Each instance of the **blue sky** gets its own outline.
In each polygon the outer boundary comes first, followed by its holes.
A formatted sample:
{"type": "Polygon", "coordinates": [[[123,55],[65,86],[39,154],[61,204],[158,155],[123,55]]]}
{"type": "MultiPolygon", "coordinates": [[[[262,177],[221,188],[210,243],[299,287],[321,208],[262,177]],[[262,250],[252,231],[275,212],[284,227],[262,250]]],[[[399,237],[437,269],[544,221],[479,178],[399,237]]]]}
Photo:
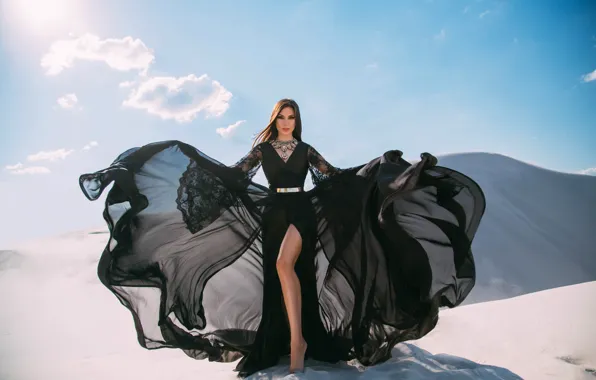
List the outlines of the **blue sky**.
{"type": "Polygon", "coordinates": [[[266,124],[273,105],[281,97],[295,98],[301,106],[305,138],[338,167],[363,163],[389,149],[400,149],[411,159],[424,150],[437,154],[472,151],[497,152],[553,170],[576,172],[596,167],[596,4],[591,1],[493,1],[489,0],[351,1],[148,1],[0,0],[0,84],[0,211],[0,247],[29,238],[100,226],[103,200],[89,203],[78,188],[78,175],[104,168],[123,150],[155,141],[179,138],[229,165],[249,151],[252,136],[266,124]],[[216,133],[230,126],[230,133],[216,133]]]}

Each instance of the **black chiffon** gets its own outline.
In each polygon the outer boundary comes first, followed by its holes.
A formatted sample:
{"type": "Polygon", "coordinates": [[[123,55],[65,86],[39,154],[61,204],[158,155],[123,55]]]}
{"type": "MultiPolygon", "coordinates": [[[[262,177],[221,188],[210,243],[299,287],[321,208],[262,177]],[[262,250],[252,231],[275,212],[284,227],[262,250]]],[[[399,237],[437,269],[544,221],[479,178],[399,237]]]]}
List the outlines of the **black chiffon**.
{"type": "Polygon", "coordinates": [[[362,165],[342,170],[331,165],[310,145],[301,141],[285,162],[268,141],[260,144],[233,166],[224,165],[194,147],[178,141],[164,141],[125,151],[107,169],[80,176],[81,188],[88,199],[97,200],[108,185],[114,183],[106,198],[104,214],[111,236],[99,262],[98,277],[132,313],[140,345],[148,349],[168,347],[181,349],[192,358],[228,362],[240,359],[236,369],[242,377],[276,364],[280,356],[289,354],[289,329],[275,263],[283,237],[290,224],[297,227],[304,243],[295,268],[301,283],[304,337],[308,343],[307,357],[331,362],[356,358],[364,365],[372,365],[389,359],[392,347],[399,342],[422,337],[436,326],[440,306],[455,307],[465,299],[476,282],[471,243],[486,206],[480,186],[463,174],[437,165],[434,157],[425,153],[414,166],[402,159],[400,151],[390,151],[362,165]],[[274,187],[302,187],[309,171],[316,187],[300,193],[275,193],[274,187]],[[269,189],[251,181],[261,164],[270,185],[269,189]]]}

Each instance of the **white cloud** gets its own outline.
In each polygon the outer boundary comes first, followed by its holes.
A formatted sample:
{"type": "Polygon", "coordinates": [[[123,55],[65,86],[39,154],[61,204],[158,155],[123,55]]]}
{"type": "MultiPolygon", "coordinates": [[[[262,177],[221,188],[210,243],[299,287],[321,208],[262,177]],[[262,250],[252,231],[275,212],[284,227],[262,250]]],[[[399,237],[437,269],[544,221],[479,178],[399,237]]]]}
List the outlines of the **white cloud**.
{"type": "Polygon", "coordinates": [[[63,160],[75,150],[67,150],[62,148],[57,150],[51,151],[41,151],[35,154],[29,155],[26,160],[33,162],[38,161],[55,161],[59,159],[63,160]]]}
{"type": "Polygon", "coordinates": [[[240,120],[233,124],[232,124],[225,128],[217,128],[216,131],[220,136],[224,138],[228,138],[234,135],[237,128],[242,124],[246,122],[246,120],[240,120]]]}
{"type": "Polygon", "coordinates": [[[57,103],[63,108],[66,109],[70,109],[74,107],[78,102],[78,99],[76,95],[77,94],[71,93],[63,96],[57,99],[57,103]]]}
{"type": "Polygon", "coordinates": [[[591,175],[596,175],[596,167],[592,167],[594,168],[590,168],[579,171],[580,174],[591,175]]]}
{"type": "Polygon", "coordinates": [[[369,69],[374,70],[379,68],[377,67],[379,67],[377,62],[372,62],[368,64],[367,63],[366,68],[369,69]]]}
{"type": "Polygon", "coordinates": [[[145,74],[149,66],[155,58],[152,50],[148,48],[140,39],[134,39],[129,36],[119,39],[111,38],[102,40],[97,36],[90,34],[86,34],[73,39],[55,41],[49,48],[49,52],[44,55],[41,60],[41,65],[46,71],[46,75],[57,75],[65,69],[72,67],[75,60],[80,60],[104,62],[111,68],[122,71],[139,70],[145,74]]]}
{"type": "Polygon", "coordinates": [[[127,81],[119,83],[119,87],[122,88],[127,88],[131,87],[136,83],[133,81],[127,81]]]}
{"type": "Polygon", "coordinates": [[[202,111],[207,118],[221,116],[227,111],[232,94],[219,83],[205,74],[198,77],[193,74],[183,77],[153,77],[143,82],[136,88],[131,91],[128,98],[123,102],[124,106],[145,110],[149,113],[165,119],[173,119],[179,122],[190,122],[202,111]]]}
{"type": "Polygon", "coordinates": [[[39,166],[30,166],[32,167],[27,167],[20,169],[12,171],[10,173],[15,175],[36,174],[48,174],[52,172],[47,167],[39,166]]]}
{"type": "Polygon", "coordinates": [[[18,163],[14,165],[8,165],[4,168],[7,170],[15,170],[23,168],[23,164],[19,162],[20,163],[18,163]]]}
{"type": "Polygon", "coordinates": [[[437,41],[441,41],[445,40],[446,36],[446,32],[445,29],[441,29],[441,31],[432,37],[437,41]]]}
{"type": "MultiPolygon", "coordinates": [[[[44,161],[48,161],[52,162],[58,160],[63,160],[75,151],[73,149],[67,150],[62,148],[54,151],[42,151],[27,156],[27,160],[31,162],[44,161]]],[[[25,166],[20,162],[16,164],[5,166],[5,170],[9,171],[12,174],[18,175],[31,174],[47,174],[51,172],[46,166],[25,166]]],[[[97,142],[92,142],[88,145],[97,146],[97,142]]]]}
{"type": "Polygon", "coordinates": [[[584,82],[588,82],[595,81],[596,79],[596,70],[593,71],[583,76],[582,77],[582,78],[584,82]]]}
{"type": "Polygon", "coordinates": [[[98,145],[99,144],[95,141],[91,141],[90,143],[85,145],[82,149],[83,150],[89,150],[93,148],[93,147],[97,147],[98,145]]]}
{"type": "Polygon", "coordinates": [[[37,174],[47,174],[51,172],[48,168],[41,166],[36,166],[26,167],[20,162],[14,165],[8,165],[4,168],[14,175],[37,174]]]}
{"type": "Polygon", "coordinates": [[[482,12],[479,16],[480,19],[484,18],[486,16],[492,12],[489,10],[485,10],[487,11],[482,12]]]}

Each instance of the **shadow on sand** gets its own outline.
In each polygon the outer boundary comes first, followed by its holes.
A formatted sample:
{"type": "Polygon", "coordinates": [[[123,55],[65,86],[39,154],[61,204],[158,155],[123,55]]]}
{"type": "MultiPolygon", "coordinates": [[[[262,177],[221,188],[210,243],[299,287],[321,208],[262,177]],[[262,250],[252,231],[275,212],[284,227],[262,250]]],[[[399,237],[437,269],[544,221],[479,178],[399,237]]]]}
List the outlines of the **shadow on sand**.
{"type": "Polygon", "coordinates": [[[246,379],[254,380],[295,379],[356,380],[381,379],[417,380],[426,379],[455,380],[469,379],[512,380],[518,380],[522,378],[507,369],[500,367],[476,363],[467,359],[446,354],[440,354],[434,355],[412,344],[400,343],[392,350],[392,358],[386,362],[375,366],[367,367],[342,363],[332,364],[319,362],[311,360],[306,361],[305,373],[288,374],[288,367],[289,361],[287,357],[281,360],[280,364],[265,371],[254,374],[246,379]]]}

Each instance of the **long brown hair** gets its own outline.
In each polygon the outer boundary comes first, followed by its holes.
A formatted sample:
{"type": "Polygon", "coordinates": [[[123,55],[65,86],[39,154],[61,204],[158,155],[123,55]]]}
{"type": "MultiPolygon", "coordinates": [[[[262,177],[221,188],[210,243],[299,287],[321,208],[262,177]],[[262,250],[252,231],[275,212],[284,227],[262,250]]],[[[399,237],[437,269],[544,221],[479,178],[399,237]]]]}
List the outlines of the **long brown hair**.
{"type": "Polygon", "coordinates": [[[278,116],[283,109],[290,106],[293,109],[295,117],[295,127],[292,134],[295,139],[302,142],[301,134],[302,136],[302,126],[300,112],[298,104],[292,99],[285,98],[278,101],[275,105],[271,114],[270,120],[267,126],[257,134],[253,143],[253,147],[262,142],[273,140],[277,138],[278,132],[275,123],[278,116]]]}

